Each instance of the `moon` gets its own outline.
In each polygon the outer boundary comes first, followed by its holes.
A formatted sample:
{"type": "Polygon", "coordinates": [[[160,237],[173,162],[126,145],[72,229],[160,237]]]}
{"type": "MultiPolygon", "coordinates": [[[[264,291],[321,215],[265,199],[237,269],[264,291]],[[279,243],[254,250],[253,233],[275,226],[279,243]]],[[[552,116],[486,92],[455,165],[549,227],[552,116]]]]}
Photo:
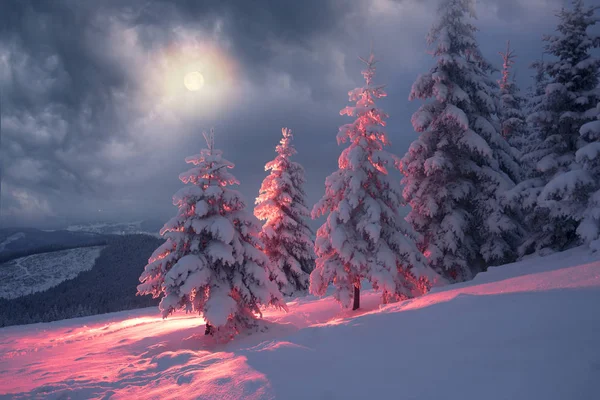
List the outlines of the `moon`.
{"type": "Polygon", "coordinates": [[[184,78],[184,84],[186,88],[190,91],[197,91],[201,89],[204,85],[204,77],[199,71],[193,71],[186,74],[184,78]]]}

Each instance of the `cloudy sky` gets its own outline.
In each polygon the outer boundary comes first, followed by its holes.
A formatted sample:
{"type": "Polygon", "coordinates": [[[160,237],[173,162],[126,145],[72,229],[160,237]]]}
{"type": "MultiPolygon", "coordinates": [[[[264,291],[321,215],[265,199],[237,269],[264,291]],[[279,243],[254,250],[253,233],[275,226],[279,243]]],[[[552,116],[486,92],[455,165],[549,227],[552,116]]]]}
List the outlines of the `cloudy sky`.
{"type": "MultiPolygon", "coordinates": [[[[143,218],[165,219],[176,212],[170,197],[181,185],[177,176],[187,168],[183,158],[198,152],[203,145],[202,130],[215,127],[217,145],[236,166],[234,172],[241,182],[240,189],[252,205],[264,174],[264,164],[272,158],[283,126],[292,128],[299,153],[296,159],[306,167],[308,200],[311,205],[323,194],[325,177],[335,170],[340,149],[334,141],[338,126],[349,121],[338,113],[348,102],[347,91],[362,84],[358,55],[368,55],[371,41],[380,60],[377,81],[387,84],[388,97],[379,103],[391,116],[388,124],[393,153],[404,154],[415,135],[409,119],[420,103],[406,100],[415,77],[433,65],[424,40],[435,14],[436,0],[175,0],[2,0],[0,19],[0,70],[2,129],[0,158],[3,166],[1,202],[1,224],[52,227],[87,221],[130,221],[143,218]],[[186,90],[183,77],[192,70],[203,73],[206,85],[196,93],[186,90]]],[[[485,55],[498,67],[502,64],[498,54],[510,39],[518,56],[517,79],[524,89],[531,81],[527,66],[542,53],[541,35],[555,30],[555,12],[565,0],[477,0],[479,41],[485,55]]]]}

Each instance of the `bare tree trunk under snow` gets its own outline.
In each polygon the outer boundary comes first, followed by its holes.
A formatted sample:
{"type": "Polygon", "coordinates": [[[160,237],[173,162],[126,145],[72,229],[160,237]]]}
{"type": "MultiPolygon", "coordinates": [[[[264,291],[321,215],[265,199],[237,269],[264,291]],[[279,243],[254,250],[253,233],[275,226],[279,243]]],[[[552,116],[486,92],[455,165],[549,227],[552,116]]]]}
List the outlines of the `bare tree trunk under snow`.
{"type": "Polygon", "coordinates": [[[360,305],[360,289],[359,287],[355,285],[354,288],[354,297],[353,310],[355,310],[359,309],[360,305]]]}

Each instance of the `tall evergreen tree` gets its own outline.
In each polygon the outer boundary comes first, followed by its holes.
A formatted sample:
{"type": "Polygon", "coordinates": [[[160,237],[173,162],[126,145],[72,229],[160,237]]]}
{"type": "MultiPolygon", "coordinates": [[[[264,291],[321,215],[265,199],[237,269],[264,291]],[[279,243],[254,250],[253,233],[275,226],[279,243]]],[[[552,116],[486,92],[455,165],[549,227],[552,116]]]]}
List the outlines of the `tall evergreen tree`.
{"type": "Polygon", "coordinates": [[[513,204],[522,208],[528,225],[534,228],[522,247],[522,253],[544,249],[561,250],[580,242],[576,232],[583,215],[588,195],[594,183],[589,174],[584,171],[575,154],[589,143],[590,137],[580,134],[581,127],[596,116],[593,110],[599,99],[598,82],[600,61],[592,56],[591,50],[600,46],[600,38],[588,31],[598,20],[594,15],[596,7],[585,7],[582,0],[572,0],[572,10],[562,9],[558,14],[560,21],[556,35],[544,37],[546,53],[555,56],[553,60],[538,65],[548,77],[545,92],[529,118],[534,129],[537,141],[533,150],[528,155],[534,167],[531,179],[520,184],[512,193],[513,204]]]}
{"type": "Polygon", "coordinates": [[[548,78],[544,68],[544,63],[543,59],[535,61],[531,64],[530,68],[535,70],[535,74],[532,76],[533,80],[533,84],[528,88],[528,99],[526,108],[528,114],[529,114],[537,110],[537,106],[541,103],[545,95],[546,87],[548,83],[548,78]]]}
{"type": "Polygon", "coordinates": [[[444,0],[439,7],[439,17],[429,33],[428,44],[433,47],[433,54],[437,62],[430,72],[420,76],[413,85],[409,99],[432,99],[413,115],[412,122],[415,130],[422,134],[410,147],[400,165],[404,174],[404,198],[412,207],[407,219],[422,236],[419,244],[434,269],[454,280],[466,280],[489,265],[500,264],[514,260],[521,232],[520,224],[507,213],[500,199],[501,194],[515,185],[521,178],[521,170],[511,147],[498,132],[492,115],[496,113],[496,86],[489,74],[491,67],[481,54],[475,38],[476,27],[471,23],[469,17],[475,17],[474,0],[444,0]]]}
{"type": "Polygon", "coordinates": [[[173,202],[179,209],[178,214],[164,225],[160,233],[168,239],[153,253],[140,278],[138,294],[151,294],[155,297],[163,296],[160,306],[164,318],[179,309],[201,313],[207,323],[206,333],[229,337],[244,329],[256,327],[256,315],[261,315],[260,305],[272,305],[282,308],[286,307],[275,283],[270,281],[266,265],[269,260],[260,249],[258,221],[246,209],[246,205],[239,192],[228,187],[240,182],[228,171],[235,166],[222,157],[222,151],[214,149],[214,137],[212,131],[210,135],[205,135],[208,145],[200,154],[185,158],[194,167],[178,176],[183,183],[191,185],[183,188],[174,195],[173,202]]]}
{"type": "Polygon", "coordinates": [[[314,243],[311,237],[312,235],[306,221],[310,214],[306,206],[304,187],[304,168],[298,163],[289,159],[297,153],[292,143],[293,136],[289,128],[282,128],[283,137],[276,149],[277,157],[266,164],[265,169],[271,173],[263,180],[254,211],[255,216],[261,220],[265,220],[260,236],[264,244],[264,250],[270,259],[271,273],[283,294],[289,296],[302,294],[307,292],[309,287],[309,276],[315,265],[314,243]]]}
{"type": "Polygon", "coordinates": [[[341,126],[337,137],[338,143],[350,142],[339,157],[339,169],[327,178],[325,196],[313,207],[313,219],[326,214],[328,220],[318,229],[315,250],[317,255],[316,266],[310,277],[310,292],[316,295],[324,295],[331,281],[335,285],[334,297],[346,308],[353,304],[353,310],[359,307],[361,279],[368,279],[376,290],[382,290],[384,302],[397,298],[411,297],[424,292],[435,274],[425,266],[424,258],[415,245],[417,235],[400,215],[401,195],[399,184],[388,175],[388,166],[395,167],[396,158],[386,150],[389,140],[384,128],[387,115],[375,105],[375,100],[386,96],[383,87],[373,84],[376,61],[372,55],[367,59],[361,59],[366,65],[363,75],[366,81],[366,86],[349,91],[350,100],[357,105],[344,108],[340,114],[356,117],[355,122],[341,126]]]}
{"type": "Polygon", "coordinates": [[[588,176],[591,183],[586,189],[585,197],[587,201],[584,204],[584,209],[582,213],[582,219],[577,230],[579,237],[593,249],[597,251],[600,250],[600,103],[598,103],[596,110],[597,116],[596,120],[587,123],[581,128],[580,133],[586,144],[579,149],[576,154],[576,158],[577,162],[581,163],[584,171],[588,176]]]}
{"type": "Polygon", "coordinates": [[[507,44],[506,52],[499,52],[503,60],[502,78],[498,81],[500,90],[500,102],[498,111],[498,115],[501,126],[501,134],[507,140],[510,145],[518,151],[515,155],[517,159],[521,159],[521,153],[526,145],[527,135],[526,123],[523,108],[525,102],[524,98],[520,95],[520,90],[514,79],[514,75],[511,74],[511,69],[514,64],[515,54],[510,48],[510,40],[507,44]]]}
{"type": "Polygon", "coordinates": [[[545,96],[545,92],[548,81],[543,65],[543,60],[534,62],[531,66],[535,71],[534,79],[533,85],[529,87],[528,94],[528,99],[526,107],[528,118],[526,118],[527,130],[527,139],[522,151],[521,164],[524,170],[526,178],[531,178],[534,173],[535,168],[537,151],[542,141],[539,127],[533,123],[531,115],[539,111],[542,103],[545,96]]]}

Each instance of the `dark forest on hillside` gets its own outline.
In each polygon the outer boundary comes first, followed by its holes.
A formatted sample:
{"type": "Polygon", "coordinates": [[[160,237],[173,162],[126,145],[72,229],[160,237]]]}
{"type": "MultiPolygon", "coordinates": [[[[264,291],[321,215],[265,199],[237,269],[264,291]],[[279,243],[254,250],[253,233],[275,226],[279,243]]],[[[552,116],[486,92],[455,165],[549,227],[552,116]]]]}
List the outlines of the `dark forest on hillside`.
{"type": "Polygon", "coordinates": [[[136,296],[138,279],[152,252],[162,243],[161,239],[146,235],[126,235],[108,238],[108,245],[101,253],[92,269],[81,273],[73,279],[65,281],[49,290],[9,300],[0,299],[0,327],[58,320],[154,306],[158,305],[158,299],[153,299],[149,296],[136,296]]]}

